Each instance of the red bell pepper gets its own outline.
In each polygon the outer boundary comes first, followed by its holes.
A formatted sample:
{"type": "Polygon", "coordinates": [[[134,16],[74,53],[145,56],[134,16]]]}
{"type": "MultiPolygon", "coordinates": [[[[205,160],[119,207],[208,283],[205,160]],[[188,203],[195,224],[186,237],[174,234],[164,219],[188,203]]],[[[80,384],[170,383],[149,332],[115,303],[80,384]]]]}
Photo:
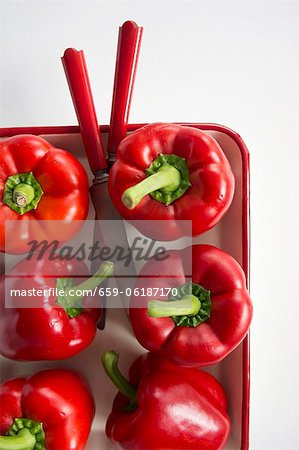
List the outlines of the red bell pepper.
{"type": "Polygon", "coordinates": [[[221,148],[212,136],[198,129],[174,124],[159,124],[148,125],[136,131],[123,140],[117,149],[117,159],[111,170],[109,178],[109,192],[114,205],[125,219],[139,221],[133,224],[142,231],[142,233],[155,239],[164,240],[172,240],[190,234],[182,220],[192,220],[192,235],[199,235],[216,225],[229,207],[234,193],[234,177],[229,163],[221,148]],[[168,221],[156,226],[147,221],[151,220],[168,221]]]}
{"type": "Polygon", "coordinates": [[[100,305],[96,307],[94,297],[90,295],[84,299],[87,290],[94,290],[101,282],[113,273],[113,264],[109,262],[104,262],[93,276],[79,284],[80,279],[76,278],[76,286],[70,277],[74,276],[86,278],[89,274],[86,265],[77,259],[70,261],[56,259],[52,260],[46,257],[39,260],[37,254],[30,260],[23,259],[10,271],[1,287],[0,342],[0,354],[15,360],[56,360],[71,357],[86,348],[94,339],[97,329],[97,323],[102,312],[100,305]],[[10,297],[10,292],[17,292],[14,296],[10,297]],[[41,290],[43,295],[38,295],[37,290],[41,290]]]}
{"type": "Polygon", "coordinates": [[[90,390],[84,379],[78,374],[69,370],[50,369],[39,372],[28,378],[16,378],[5,381],[0,387],[0,450],[84,450],[90,432],[95,410],[94,400],[90,390]]]}
{"type": "Polygon", "coordinates": [[[78,221],[86,218],[88,211],[88,181],[86,173],[83,167],[75,157],[66,151],[55,148],[46,141],[38,136],[24,135],[13,136],[0,141],[0,251],[6,251],[10,253],[24,253],[28,248],[28,241],[34,239],[45,239],[45,230],[48,241],[58,237],[54,226],[44,227],[35,227],[35,235],[29,237],[23,233],[11,231],[12,237],[8,237],[5,246],[5,221],[50,220],[65,220],[72,221],[63,240],[71,238],[77,232],[80,225],[78,221]]]}
{"type": "Polygon", "coordinates": [[[192,281],[186,281],[184,265],[188,262],[190,248],[180,251],[170,251],[165,254],[163,261],[150,260],[143,268],[136,283],[135,294],[142,290],[155,293],[155,288],[159,288],[153,297],[136,295],[132,295],[130,307],[130,316],[132,327],[136,337],[142,346],[151,351],[158,352],[180,364],[199,367],[219,362],[238,346],[248,332],[252,316],[252,304],[246,286],[246,279],[242,269],[233,257],[218,248],[208,245],[193,245],[192,250],[192,281]],[[161,291],[160,287],[167,288],[175,288],[175,293],[167,299],[161,291]]]}
{"type": "Polygon", "coordinates": [[[189,450],[216,450],[224,447],[230,432],[230,422],[227,412],[227,405],[225,393],[218,381],[211,375],[198,369],[179,366],[156,354],[145,354],[134,362],[129,373],[129,383],[118,370],[118,355],[114,352],[105,352],[102,359],[105,370],[120,391],[114,401],[112,410],[106,425],[106,434],[123,449],[138,450],[184,449],[189,450]]]}

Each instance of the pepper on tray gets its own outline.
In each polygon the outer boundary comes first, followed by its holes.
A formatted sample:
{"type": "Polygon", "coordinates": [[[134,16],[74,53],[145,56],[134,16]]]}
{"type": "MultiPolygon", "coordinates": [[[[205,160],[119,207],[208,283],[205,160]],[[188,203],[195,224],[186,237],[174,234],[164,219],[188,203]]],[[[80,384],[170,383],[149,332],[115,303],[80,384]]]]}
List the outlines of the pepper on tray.
{"type": "Polygon", "coordinates": [[[2,383],[0,387],[0,450],[84,450],[90,431],[95,411],[95,406],[93,397],[89,387],[83,378],[77,373],[69,370],[57,369],[50,369],[39,372],[32,376],[10,379],[2,383]]]}
{"type": "Polygon", "coordinates": [[[103,262],[96,273],[88,279],[88,269],[84,263],[76,259],[71,261],[54,259],[45,256],[40,260],[37,254],[28,261],[23,259],[9,272],[1,286],[0,343],[0,354],[15,360],[55,360],[68,358],[78,353],[87,347],[93,340],[96,334],[98,321],[102,312],[98,297],[87,295],[112,274],[114,269],[113,262],[103,262]],[[76,276],[76,285],[71,277],[76,276]],[[79,284],[80,278],[85,280],[79,284]],[[13,292],[17,293],[13,296],[9,294],[13,292]],[[39,290],[42,295],[37,295],[39,290]]]}
{"type": "Polygon", "coordinates": [[[220,146],[212,136],[200,130],[187,126],[160,123],[147,125],[128,136],[120,144],[117,151],[117,158],[111,170],[109,178],[109,191],[111,199],[121,215],[129,221],[138,221],[133,224],[144,234],[158,240],[174,240],[190,233],[183,221],[192,221],[192,235],[198,235],[208,230],[218,223],[231,204],[234,192],[234,177],[229,163],[220,146]],[[153,226],[152,220],[167,221],[153,226]]]}
{"type": "Polygon", "coordinates": [[[32,236],[20,231],[20,221],[37,220],[45,220],[50,221],[54,220],[69,221],[68,226],[64,236],[60,235],[60,240],[68,240],[79,230],[81,220],[85,220],[88,212],[88,181],[86,173],[83,167],[75,157],[67,151],[55,148],[41,137],[29,135],[20,135],[0,140],[0,251],[11,253],[25,253],[28,249],[28,242],[33,239],[41,240],[46,239],[51,240],[57,238],[57,232],[51,223],[33,226],[34,231],[32,236]],[[8,220],[18,222],[16,228],[12,228],[5,241],[5,224],[8,220]]]}
{"type": "Polygon", "coordinates": [[[217,380],[209,374],[198,369],[181,367],[156,354],[147,353],[136,360],[131,367],[128,382],[118,370],[118,356],[114,351],[103,353],[102,362],[108,375],[119,390],[113,404],[112,411],[106,423],[106,434],[123,449],[134,450],[186,449],[191,450],[205,449],[214,450],[223,448],[228,438],[230,430],[230,422],[227,412],[227,404],[224,390],[217,380]]]}
{"type": "Polygon", "coordinates": [[[158,352],[179,364],[198,367],[209,365],[219,362],[235,349],[247,334],[252,317],[252,304],[246,286],[246,280],[243,270],[234,258],[220,249],[210,245],[192,245],[192,279],[186,279],[186,273],[191,269],[187,268],[190,257],[190,247],[180,251],[172,250],[165,253],[163,261],[150,260],[142,269],[136,283],[134,292],[151,290],[155,295],[151,296],[132,295],[130,306],[130,318],[132,327],[136,337],[142,346],[153,352],[158,352]],[[163,297],[161,288],[168,288],[174,290],[174,295],[171,291],[168,298],[163,297]]]}

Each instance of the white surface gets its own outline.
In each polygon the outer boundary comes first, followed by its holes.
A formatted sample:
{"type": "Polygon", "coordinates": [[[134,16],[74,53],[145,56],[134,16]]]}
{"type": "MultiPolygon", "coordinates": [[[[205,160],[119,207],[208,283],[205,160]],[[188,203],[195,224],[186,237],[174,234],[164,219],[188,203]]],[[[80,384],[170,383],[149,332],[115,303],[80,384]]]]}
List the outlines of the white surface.
{"type": "Polygon", "coordinates": [[[85,49],[100,122],[106,124],[109,118],[117,34],[117,28],[125,19],[134,19],[145,28],[131,114],[131,122],[171,121],[217,122],[229,126],[241,134],[251,153],[252,255],[251,290],[255,308],[255,313],[251,335],[252,386],[251,395],[251,449],[292,450],[299,447],[298,424],[298,286],[298,155],[298,78],[298,1],[236,2],[230,1],[196,2],[142,1],[136,2],[108,1],[0,1],[0,29],[1,59],[0,92],[1,97],[0,126],[52,125],[75,124],[76,120],[59,58],[67,46],[85,49]]]}

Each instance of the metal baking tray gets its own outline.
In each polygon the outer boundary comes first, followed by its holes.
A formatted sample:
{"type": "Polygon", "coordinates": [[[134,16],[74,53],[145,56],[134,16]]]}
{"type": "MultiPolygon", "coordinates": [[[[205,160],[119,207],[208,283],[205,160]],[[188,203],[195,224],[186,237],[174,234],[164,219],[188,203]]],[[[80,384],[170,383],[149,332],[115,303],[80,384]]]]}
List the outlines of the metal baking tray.
{"type": "MultiPolygon", "coordinates": [[[[115,448],[114,444],[107,439],[104,431],[106,419],[111,410],[112,402],[116,392],[111,382],[107,378],[101,366],[100,355],[104,350],[115,349],[121,353],[120,366],[125,374],[134,359],[145,351],[138,343],[133,335],[124,309],[109,309],[105,329],[98,332],[96,338],[89,348],[76,356],[63,361],[29,362],[16,362],[0,357],[1,380],[24,374],[29,374],[47,367],[59,367],[74,368],[82,372],[88,380],[93,390],[96,401],[96,415],[86,450],[107,450],[115,448]]],[[[223,218],[214,228],[195,239],[194,243],[208,243],[216,246],[231,254],[242,265],[249,286],[249,252],[250,246],[249,223],[249,153],[241,137],[235,132],[221,125],[213,124],[183,123],[200,129],[212,135],[222,148],[230,163],[235,176],[236,184],[234,198],[230,208],[223,218]]],[[[249,336],[227,357],[221,362],[206,369],[214,375],[222,384],[226,390],[232,427],[231,435],[225,449],[235,450],[239,449],[246,450],[249,445],[249,399],[250,379],[249,336]]],[[[83,164],[89,176],[91,185],[92,176],[85,155],[78,127],[74,126],[51,127],[7,128],[0,129],[0,137],[6,137],[21,134],[31,134],[40,135],[54,145],[72,152],[83,164]]],[[[101,130],[104,142],[107,138],[108,126],[102,126],[101,130]]],[[[137,124],[128,126],[128,132],[134,131],[145,124],[137,124]]],[[[89,219],[94,219],[93,207],[90,201],[89,219]]]]}

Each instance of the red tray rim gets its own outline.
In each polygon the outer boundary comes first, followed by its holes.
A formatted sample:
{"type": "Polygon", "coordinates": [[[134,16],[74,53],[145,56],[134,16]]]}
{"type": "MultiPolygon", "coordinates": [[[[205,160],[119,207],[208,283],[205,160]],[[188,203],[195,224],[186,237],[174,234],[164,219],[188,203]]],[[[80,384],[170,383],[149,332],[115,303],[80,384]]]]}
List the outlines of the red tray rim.
{"type": "MultiPolygon", "coordinates": [[[[249,152],[244,142],[238,133],[227,127],[219,124],[212,123],[175,122],[181,125],[190,126],[207,131],[215,131],[223,133],[229,136],[237,145],[240,150],[242,162],[242,179],[243,183],[242,202],[242,225],[243,235],[242,250],[243,256],[242,265],[246,278],[248,288],[250,279],[250,202],[249,175],[250,171],[249,158],[249,152]]],[[[241,439],[241,450],[247,450],[249,447],[249,422],[250,400],[250,350],[249,333],[243,341],[243,351],[242,372],[243,378],[242,401],[242,416],[241,439]]],[[[32,127],[7,127],[0,128],[0,137],[9,137],[22,134],[44,135],[59,134],[80,134],[79,126],[34,126],[32,127]]],[[[128,124],[128,132],[134,131],[147,124],[145,122],[140,124],[128,124]]],[[[100,130],[104,133],[109,131],[109,125],[101,125],[100,130]]]]}

